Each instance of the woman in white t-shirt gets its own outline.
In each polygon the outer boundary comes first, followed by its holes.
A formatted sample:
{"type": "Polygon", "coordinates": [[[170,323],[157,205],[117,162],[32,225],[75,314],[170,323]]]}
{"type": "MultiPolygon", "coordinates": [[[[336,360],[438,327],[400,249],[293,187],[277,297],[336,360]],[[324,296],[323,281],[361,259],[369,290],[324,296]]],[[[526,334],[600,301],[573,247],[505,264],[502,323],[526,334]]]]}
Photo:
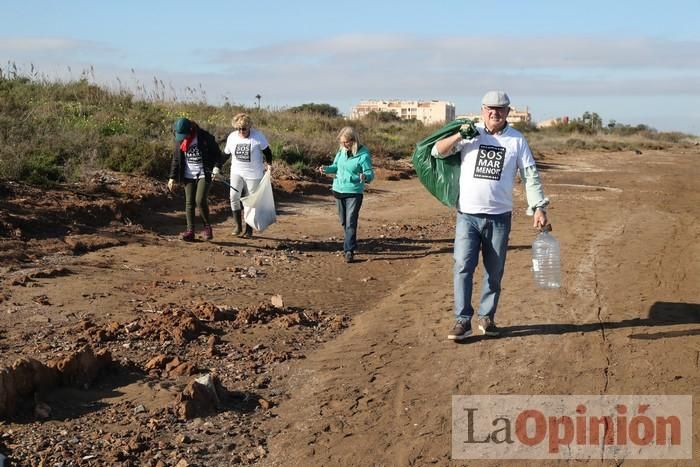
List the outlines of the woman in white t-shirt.
{"type": "Polygon", "coordinates": [[[260,131],[252,127],[252,121],[249,115],[245,113],[239,113],[233,117],[232,124],[234,131],[229,134],[224,151],[225,154],[231,156],[230,184],[234,189],[230,189],[230,200],[233,213],[234,225],[233,235],[244,237],[252,237],[252,227],[247,224],[243,229],[241,197],[249,195],[257,188],[264,174],[265,170],[269,170],[272,162],[272,153],[266,138],[260,131]]]}

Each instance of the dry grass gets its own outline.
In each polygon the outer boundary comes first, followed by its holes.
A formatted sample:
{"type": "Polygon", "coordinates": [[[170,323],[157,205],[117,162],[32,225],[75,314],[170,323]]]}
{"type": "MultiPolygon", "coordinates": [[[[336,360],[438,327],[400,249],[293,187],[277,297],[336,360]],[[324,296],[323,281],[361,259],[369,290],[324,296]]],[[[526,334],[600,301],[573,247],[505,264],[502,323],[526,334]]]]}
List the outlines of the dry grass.
{"type": "MultiPolygon", "coordinates": [[[[222,144],[231,130],[230,121],[234,114],[243,111],[250,113],[255,126],[263,131],[270,142],[276,164],[291,177],[310,177],[315,166],[329,161],[337,149],[336,135],[341,127],[350,124],[356,127],[364,143],[370,148],[376,165],[390,165],[392,161],[410,158],[416,142],[437,130],[438,126],[426,126],[416,121],[399,121],[379,115],[356,121],[347,121],[328,104],[313,104],[277,111],[226,104],[219,106],[208,106],[202,89],[200,98],[182,102],[167,96],[164,85],[156,80],[151,94],[142,87],[139,99],[124,90],[112,91],[90,83],[88,72],[80,80],[64,83],[50,82],[36,75],[21,76],[15,71],[0,70],[0,154],[0,179],[24,181],[39,184],[52,184],[79,179],[83,173],[99,169],[140,173],[161,178],[167,176],[172,146],[171,123],[181,115],[190,118],[215,135],[222,144]]],[[[611,130],[591,129],[577,123],[547,131],[523,128],[534,149],[565,150],[592,149],[613,151],[663,149],[673,144],[691,143],[691,139],[681,133],[661,133],[643,126],[636,127],[620,126],[611,130]]]]}

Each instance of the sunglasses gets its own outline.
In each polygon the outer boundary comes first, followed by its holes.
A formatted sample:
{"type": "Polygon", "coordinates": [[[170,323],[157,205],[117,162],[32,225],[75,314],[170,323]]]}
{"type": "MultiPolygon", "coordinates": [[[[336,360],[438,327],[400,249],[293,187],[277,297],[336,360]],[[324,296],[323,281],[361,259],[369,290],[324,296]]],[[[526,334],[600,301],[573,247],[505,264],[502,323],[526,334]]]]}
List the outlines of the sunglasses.
{"type": "Polygon", "coordinates": [[[505,106],[504,107],[490,106],[485,106],[484,104],[483,108],[489,111],[497,112],[499,113],[503,113],[508,110],[509,110],[509,107],[505,106]]]}

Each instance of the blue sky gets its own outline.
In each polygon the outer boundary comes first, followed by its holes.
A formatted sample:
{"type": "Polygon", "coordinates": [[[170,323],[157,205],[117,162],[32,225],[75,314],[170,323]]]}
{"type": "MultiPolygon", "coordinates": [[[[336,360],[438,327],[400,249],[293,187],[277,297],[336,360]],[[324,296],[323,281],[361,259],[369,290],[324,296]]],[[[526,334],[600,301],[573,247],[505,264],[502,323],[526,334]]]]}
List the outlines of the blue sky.
{"type": "Polygon", "coordinates": [[[27,73],[32,66],[49,79],[73,79],[90,69],[90,78],[115,89],[145,87],[147,93],[159,89],[180,99],[205,97],[211,103],[233,102],[252,106],[260,93],[262,106],[283,107],[311,102],[332,104],[346,114],[360,99],[438,99],[454,102],[458,114],[478,111],[480,97],[489,89],[505,89],[516,107],[528,107],[536,121],[562,116],[578,117],[585,111],[597,112],[603,120],[631,124],[644,123],[660,130],[675,130],[700,134],[700,0],[654,2],[634,1],[510,1],[486,2],[444,1],[436,2],[360,0],[351,2],[311,1],[164,1],[2,0],[2,28],[0,32],[0,68],[6,69],[9,61],[27,73]],[[165,85],[161,88],[153,84],[154,78],[165,85]]]}

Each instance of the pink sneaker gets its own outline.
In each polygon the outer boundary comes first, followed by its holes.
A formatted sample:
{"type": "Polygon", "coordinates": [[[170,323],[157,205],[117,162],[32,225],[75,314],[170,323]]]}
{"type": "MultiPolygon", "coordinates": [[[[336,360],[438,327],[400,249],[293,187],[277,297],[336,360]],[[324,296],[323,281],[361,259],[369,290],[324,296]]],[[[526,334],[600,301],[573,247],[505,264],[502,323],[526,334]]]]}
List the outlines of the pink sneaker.
{"type": "Polygon", "coordinates": [[[180,236],[183,241],[190,242],[194,241],[195,239],[194,231],[192,230],[187,230],[183,232],[182,232],[180,236]]]}
{"type": "Polygon", "coordinates": [[[208,241],[213,239],[213,234],[212,229],[210,225],[205,225],[202,231],[203,240],[208,241]]]}

